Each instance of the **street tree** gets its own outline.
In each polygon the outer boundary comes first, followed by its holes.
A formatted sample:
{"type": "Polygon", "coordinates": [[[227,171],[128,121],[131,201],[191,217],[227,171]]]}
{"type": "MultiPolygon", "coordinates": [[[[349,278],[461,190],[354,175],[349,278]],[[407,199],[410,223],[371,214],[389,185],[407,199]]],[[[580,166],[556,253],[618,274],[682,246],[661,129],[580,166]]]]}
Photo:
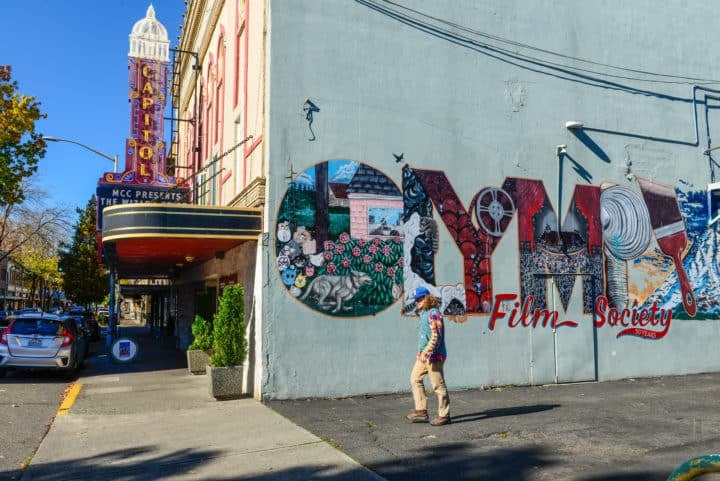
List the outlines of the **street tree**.
{"type": "Polygon", "coordinates": [[[36,188],[26,179],[23,189],[29,195],[23,204],[0,206],[0,260],[7,257],[11,259],[16,269],[22,273],[30,290],[30,299],[36,299],[35,293],[40,292],[42,307],[49,307],[47,295],[51,290],[59,288],[59,279],[57,265],[57,248],[59,241],[70,230],[70,224],[66,221],[68,217],[66,209],[48,207],[43,200],[46,196],[44,192],[36,188]]]}
{"type": "Polygon", "coordinates": [[[47,206],[43,200],[47,197],[45,192],[35,187],[30,180],[24,179],[22,189],[27,195],[26,200],[18,204],[12,204],[0,205],[0,261],[7,257],[12,258],[25,246],[42,245],[51,245],[56,246],[60,237],[72,227],[67,221],[68,215],[67,209],[47,206]]]}
{"type": "Polygon", "coordinates": [[[13,256],[14,263],[23,273],[25,277],[30,283],[29,298],[34,299],[39,298],[41,307],[46,310],[51,306],[51,295],[61,287],[62,278],[58,270],[57,246],[53,241],[43,242],[25,243],[13,256]]]}
{"type": "Polygon", "coordinates": [[[35,125],[38,120],[47,116],[40,109],[40,104],[34,97],[18,93],[18,83],[12,80],[12,68],[8,65],[0,65],[0,207],[21,203],[25,199],[24,180],[36,173],[38,160],[44,157],[46,149],[45,143],[41,139],[42,135],[36,131],[35,125]]]}
{"type": "Polygon", "coordinates": [[[66,297],[77,303],[85,306],[102,302],[108,294],[109,286],[109,274],[106,268],[98,260],[98,240],[96,228],[97,202],[96,197],[93,195],[84,209],[77,208],[78,219],[71,243],[61,242],[59,250],[59,268],[62,272],[63,278],[63,287],[66,297]]]}

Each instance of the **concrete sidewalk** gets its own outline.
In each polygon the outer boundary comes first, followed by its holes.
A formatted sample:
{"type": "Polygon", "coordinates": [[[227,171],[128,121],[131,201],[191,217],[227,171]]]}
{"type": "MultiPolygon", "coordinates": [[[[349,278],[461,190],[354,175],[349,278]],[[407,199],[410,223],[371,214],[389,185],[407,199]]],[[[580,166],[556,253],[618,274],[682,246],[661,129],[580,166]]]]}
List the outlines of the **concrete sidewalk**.
{"type": "Polygon", "coordinates": [[[205,375],[194,376],[187,371],[184,352],[163,345],[152,337],[149,327],[122,327],[120,335],[134,338],[139,344],[138,356],[132,364],[116,364],[106,353],[98,352],[89,359],[77,382],[82,388],[67,413],[59,412],[23,476],[21,481],[115,480],[232,480],[285,481],[318,479],[337,481],[382,481],[379,477],[324,441],[257,401],[250,398],[218,402],[209,395],[205,375]]]}
{"type": "Polygon", "coordinates": [[[148,327],[123,327],[120,335],[135,338],[141,347],[135,362],[117,365],[101,352],[92,356],[77,382],[81,386],[78,396],[66,413],[57,415],[21,481],[100,480],[140,480],[375,481],[501,481],[665,481],[675,468],[692,457],[720,453],[720,373],[590,383],[463,390],[451,392],[452,425],[440,427],[409,423],[404,417],[413,404],[409,393],[343,398],[259,402],[249,398],[218,402],[209,395],[206,377],[188,373],[184,353],[153,338],[148,327]]]}
{"type": "MultiPolygon", "coordinates": [[[[440,427],[408,423],[403,416],[413,407],[410,393],[330,399],[270,401],[266,404],[316,435],[328,440],[388,481],[666,481],[673,470],[691,458],[720,453],[720,372],[691,375],[538,386],[510,386],[487,389],[454,390],[450,394],[452,424],[440,427]]],[[[433,416],[437,406],[436,397],[430,396],[428,408],[433,416]]],[[[720,474],[713,474],[709,479],[719,479],[720,474]]]]}

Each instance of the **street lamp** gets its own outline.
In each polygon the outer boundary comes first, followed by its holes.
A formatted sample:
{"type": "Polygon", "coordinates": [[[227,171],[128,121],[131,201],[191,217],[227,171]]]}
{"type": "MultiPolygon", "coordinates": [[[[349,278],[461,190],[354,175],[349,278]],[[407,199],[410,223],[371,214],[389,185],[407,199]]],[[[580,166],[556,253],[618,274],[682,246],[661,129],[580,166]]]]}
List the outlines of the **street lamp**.
{"type": "Polygon", "coordinates": [[[117,173],[118,163],[118,155],[112,156],[100,151],[93,148],[80,142],[64,138],[60,138],[51,136],[42,136],[41,140],[45,141],[60,142],[65,142],[72,143],[78,145],[99,155],[113,162],[114,164],[114,172],[117,173]]]}
{"type": "MultiPolygon", "coordinates": [[[[110,330],[107,337],[107,345],[110,346],[115,336],[115,332],[116,326],[114,308],[115,275],[113,268],[112,268],[110,274],[110,293],[109,318],[109,324],[110,330]]],[[[112,161],[114,164],[114,172],[117,173],[118,161],[118,155],[110,156],[110,155],[93,148],[80,142],[69,139],[49,136],[42,136],[40,140],[55,142],[66,142],[78,145],[100,156],[112,161]]]]}

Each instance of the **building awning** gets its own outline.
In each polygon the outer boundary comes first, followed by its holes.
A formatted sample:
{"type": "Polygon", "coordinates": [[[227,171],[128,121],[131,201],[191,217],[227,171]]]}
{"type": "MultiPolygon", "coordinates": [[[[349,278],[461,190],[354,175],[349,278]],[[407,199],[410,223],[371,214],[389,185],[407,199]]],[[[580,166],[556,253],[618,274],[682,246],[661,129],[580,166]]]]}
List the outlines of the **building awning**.
{"type": "Polygon", "coordinates": [[[103,209],[103,222],[101,234],[103,259],[107,266],[115,269],[118,278],[163,278],[174,277],[180,270],[209,260],[214,257],[222,258],[225,252],[247,241],[257,241],[262,231],[262,208],[225,207],[170,203],[136,203],[110,206],[103,209]]]}

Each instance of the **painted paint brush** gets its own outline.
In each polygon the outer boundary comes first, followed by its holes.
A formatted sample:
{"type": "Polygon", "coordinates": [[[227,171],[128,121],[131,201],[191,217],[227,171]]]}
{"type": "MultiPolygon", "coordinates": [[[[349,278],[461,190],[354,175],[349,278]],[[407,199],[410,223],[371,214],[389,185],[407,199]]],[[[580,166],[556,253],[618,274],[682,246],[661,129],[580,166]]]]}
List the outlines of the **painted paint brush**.
{"type": "Polygon", "coordinates": [[[683,265],[681,257],[688,243],[683,219],[674,189],[671,185],[664,184],[638,177],[637,179],[646,205],[649,213],[651,225],[653,229],[656,240],[661,251],[673,259],[681,289],[684,308],[689,316],[694,317],[697,308],[693,290],[683,265]]]}

